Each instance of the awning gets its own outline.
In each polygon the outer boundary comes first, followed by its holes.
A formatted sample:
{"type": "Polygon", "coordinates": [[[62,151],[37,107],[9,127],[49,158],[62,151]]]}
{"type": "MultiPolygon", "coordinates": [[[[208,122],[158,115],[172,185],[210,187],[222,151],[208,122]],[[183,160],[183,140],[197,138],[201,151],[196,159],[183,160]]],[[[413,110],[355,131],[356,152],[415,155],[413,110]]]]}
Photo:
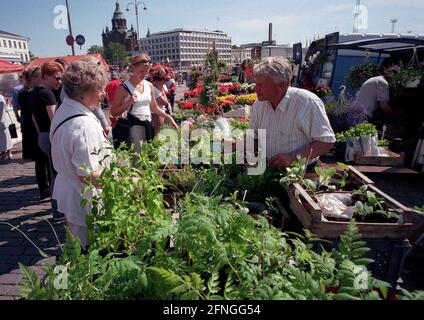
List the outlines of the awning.
{"type": "Polygon", "coordinates": [[[81,60],[88,57],[93,57],[97,59],[104,68],[108,71],[109,71],[109,66],[106,62],[102,55],[99,53],[95,53],[97,54],[80,55],[76,56],[53,57],[43,58],[36,59],[32,61],[30,65],[26,67],[26,70],[30,69],[37,66],[42,66],[44,63],[58,59],[63,59],[70,64],[71,63],[75,61],[81,60]]]}
{"type": "Polygon", "coordinates": [[[388,54],[400,51],[413,50],[414,48],[419,49],[424,49],[424,39],[410,38],[402,37],[391,37],[389,38],[378,38],[345,42],[341,43],[333,44],[328,45],[328,49],[347,50],[357,50],[366,51],[384,54],[384,53],[388,54]]]}
{"type": "Polygon", "coordinates": [[[23,72],[25,68],[21,65],[13,64],[9,62],[4,60],[0,60],[0,74],[14,73],[19,72],[23,72]]]}

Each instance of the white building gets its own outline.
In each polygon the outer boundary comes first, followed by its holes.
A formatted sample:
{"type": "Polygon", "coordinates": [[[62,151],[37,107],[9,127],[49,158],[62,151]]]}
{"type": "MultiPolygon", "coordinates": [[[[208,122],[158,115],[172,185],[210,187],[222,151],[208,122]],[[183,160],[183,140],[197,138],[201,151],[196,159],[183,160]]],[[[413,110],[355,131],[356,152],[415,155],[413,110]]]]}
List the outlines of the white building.
{"type": "Polygon", "coordinates": [[[146,37],[140,40],[140,47],[142,52],[146,52],[152,59],[153,63],[164,63],[168,61],[177,69],[188,71],[193,67],[203,66],[206,55],[214,46],[218,53],[219,59],[226,61],[229,65],[232,59],[231,50],[232,41],[228,35],[221,31],[212,31],[180,28],[173,30],[150,34],[149,31],[146,37]]]}
{"type": "Polygon", "coordinates": [[[1,59],[13,62],[29,63],[30,59],[28,46],[28,42],[29,38],[24,37],[7,32],[0,30],[0,59],[1,59]]]}
{"type": "Polygon", "coordinates": [[[241,64],[243,61],[251,59],[252,55],[252,48],[238,48],[236,49],[232,49],[232,63],[235,64],[241,64]]]}

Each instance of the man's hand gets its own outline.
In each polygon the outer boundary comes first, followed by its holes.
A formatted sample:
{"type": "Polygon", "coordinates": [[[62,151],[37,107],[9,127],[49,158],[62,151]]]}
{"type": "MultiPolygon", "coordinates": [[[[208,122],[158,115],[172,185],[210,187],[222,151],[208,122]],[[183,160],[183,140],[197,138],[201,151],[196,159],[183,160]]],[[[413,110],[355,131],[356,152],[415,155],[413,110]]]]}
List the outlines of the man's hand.
{"type": "Polygon", "coordinates": [[[280,154],[275,156],[270,160],[268,165],[271,167],[279,169],[283,169],[289,167],[296,159],[296,157],[292,155],[288,154],[280,154]]]}

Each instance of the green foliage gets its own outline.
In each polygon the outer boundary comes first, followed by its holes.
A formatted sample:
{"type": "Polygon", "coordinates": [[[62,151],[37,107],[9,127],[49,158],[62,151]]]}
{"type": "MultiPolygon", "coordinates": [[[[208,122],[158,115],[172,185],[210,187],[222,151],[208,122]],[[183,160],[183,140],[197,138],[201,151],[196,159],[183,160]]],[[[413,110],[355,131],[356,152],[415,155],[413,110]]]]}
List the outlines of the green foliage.
{"type": "Polygon", "coordinates": [[[130,56],[123,45],[119,43],[113,43],[113,42],[108,45],[108,47],[104,49],[104,55],[106,60],[108,64],[112,65],[116,65],[123,66],[127,64],[130,56]]]}
{"type": "Polygon", "coordinates": [[[231,127],[234,129],[238,129],[244,131],[242,132],[246,132],[249,128],[249,122],[233,119],[231,122],[231,127]]]}
{"type": "Polygon", "coordinates": [[[389,81],[391,93],[395,96],[401,95],[409,82],[414,81],[419,81],[419,87],[424,88],[424,71],[413,67],[404,67],[402,66],[398,72],[395,72],[389,81]]]}
{"type": "Polygon", "coordinates": [[[32,62],[34,60],[37,59],[39,58],[32,53],[34,52],[29,51],[29,57],[32,62]]]}
{"type": "Polygon", "coordinates": [[[390,222],[397,223],[399,215],[394,211],[386,209],[387,206],[383,199],[376,196],[375,192],[368,191],[367,185],[363,185],[359,190],[355,191],[353,198],[358,198],[362,201],[357,201],[355,205],[355,216],[357,220],[362,222],[366,221],[373,222],[390,222]]]}
{"type": "Polygon", "coordinates": [[[87,51],[88,54],[92,54],[99,53],[103,55],[104,54],[104,50],[102,46],[96,45],[94,45],[90,47],[87,51]]]}
{"type": "Polygon", "coordinates": [[[400,299],[403,300],[424,300],[424,291],[408,292],[407,290],[401,289],[400,299]]]}
{"type": "MultiPolygon", "coordinates": [[[[43,282],[26,267],[21,266],[23,281],[22,297],[27,299],[71,300],[164,299],[223,299],[230,300],[293,299],[300,300],[353,299],[378,299],[387,292],[387,285],[368,275],[366,287],[357,287],[358,270],[372,261],[363,257],[367,250],[353,222],[342,237],[339,245],[330,252],[323,249],[320,254],[313,247],[322,242],[306,230],[304,236],[292,237],[271,226],[264,217],[253,218],[247,214],[235,191],[229,197],[213,196],[220,187],[218,183],[209,194],[186,194],[177,207],[179,218],[174,220],[169,212],[164,211],[158,172],[158,164],[147,154],[136,155],[125,151],[118,151],[99,181],[104,191],[92,198],[93,210],[89,217],[90,245],[87,253],[82,252],[78,241],[67,229],[67,239],[57,265],[66,270],[66,286],[57,289],[57,274],[52,266],[46,269],[47,277],[43,282]],[[143,171],[131,167],[131,163],[143,168],[143,171]],[[139,178],[140,182],[134,182],[133,177],[139,178]],[[138,192],[139,186],[144,192],[138,192]]],[[[226,167],[221,172],[230,177],[237,176],[235,167],[226,167]]],[[[261,186],[267,180],[242,181],[253,187],[261,186]]],[[[216,175],[224,187],[226,183],[222,176],[216,175]]],[[[275,173],[270,172],[268,179],[275,173]]]]}
{"type": "Polygon", "coordinates": [[[196,88],[196,85],[201,78],[202,77],[202,73],[198,70],[194,68],[193,68],[190,73],[191,84],[190,89],[192,90],[196,88]]]}
{"type": "Polygon", "coordinates": [[[376,128],[373,124],[366,122],[364,122],[342,133],[336,134],[336,137],[337,141],[347,141],[353,138],[361,137],[366,136],[377,136],[378,132],[376,128]]]}
{"type": "Polygon", "coordinates": [[[424,212],[424,205],[422,206],[416,206],[415,209],[419,211],[424,212]]]}
{"type": "MultiPolygon", "coordinates": [[[[298,157],[298,159],[292,163],[290,167],[286,169],[286,173],[284,177],[280,180],[280,184],[286,189],[292,184],[300,181],[300,182],[304,181],[304,177],[306,172],[308,160],[309,159],[298,157]]],[[[307,181],[307,186],[309,183],[309,181],[307,181]]]]}
{"type": "Polygon", "coordinates": [[[190,117],[194,118],[195,119],[199,116],[205,113],[201,110],[196,110],[192,109],[188,110],[183,110],[179,109],[181,110],[176,110],[173,114],[173,116],[174,120],[178,123],[180,123],[186,120],[190,117]]]}
{"type": "Polygon", "coordinates": [[[375,64],[367,63],[368,64],[359,65],[352,67],[345,81],[347,86],[354,90],[359,90],[363,83],[370,78],[381,75],[382,71],[381,67],[375,64]]]}
{"type": "MultiPolygon", "coordinates": [[[[128,254],[134,254],[139,250],[144,234],[149,228],[152,223],[164,223],[171,220],[164,211],[161,180],[156,162],[151,160],[153,152],[148,151],[138,154],[123,151],[113,157],[108,168],[104,170],[98,182],[102,187],[102,192],[94,195],[92,199],[92,211],[87,217],[87,224],[89,228],[89,243],[95,248],[112,252],[118,252],[122,251],[128,254]],[[134,163],[138,167],[143,168],[143,171],[133,167],[134,163]]],[[[88,183],[85,190],[91,190],[95,187],[88,183]]]]}

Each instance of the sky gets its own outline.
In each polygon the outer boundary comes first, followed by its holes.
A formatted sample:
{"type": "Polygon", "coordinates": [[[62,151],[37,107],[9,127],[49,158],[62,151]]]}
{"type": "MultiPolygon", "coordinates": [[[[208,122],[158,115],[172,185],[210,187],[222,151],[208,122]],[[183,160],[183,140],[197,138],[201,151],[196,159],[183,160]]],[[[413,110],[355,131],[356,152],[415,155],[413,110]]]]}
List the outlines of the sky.
{"type": "MultiPolygon", "coordinates": [[[[352,33],[354,10],[356,0],[317,0],[313,1],[299,0],[213,0],[144,0],[148,10],[143,10],[143,4],[139,4],[140,37],[145,37],[148,27],[152,33],[184,27],[213,30],[222,30],[232,38],[232,43],[237,45],[268,40],[268,23],[273,22],[273,38],[279,44],[292,44],[300,41],[305,44],[306,40],[333,32],[352,33]]],[[[38,57],[59,56],[71,54],[71,50],[64,40],[70,31],[56,28],[63,22],[59,11],[54,11],[65,4],[65,0],[0,0],[0,30],[10,32],[30,38],[29,49],[38,57]]],[[[360,2],[368,11],[368,28],[360,31],[367,33],[390,33],[391,29],[390,19],[398,19],[394,32],[401,33],[412,32],[424,35],[424,0],[364,0],[360,2]]],[[[81,33],[86,39],[86,43],[81,49],[76,45],[76,54],[85,54],[91,45],[102,45],[101,32],[107,26],[111,27],[111,22],[116,0],[68,0],[74,37],[81,33]]],[[[134,6],[130,5],[130,12],[125,11],[130,0],[120,0],[121,8],[127,19],[128,28],[133,24],[136,30],[136,22],[134,6]]]]}

